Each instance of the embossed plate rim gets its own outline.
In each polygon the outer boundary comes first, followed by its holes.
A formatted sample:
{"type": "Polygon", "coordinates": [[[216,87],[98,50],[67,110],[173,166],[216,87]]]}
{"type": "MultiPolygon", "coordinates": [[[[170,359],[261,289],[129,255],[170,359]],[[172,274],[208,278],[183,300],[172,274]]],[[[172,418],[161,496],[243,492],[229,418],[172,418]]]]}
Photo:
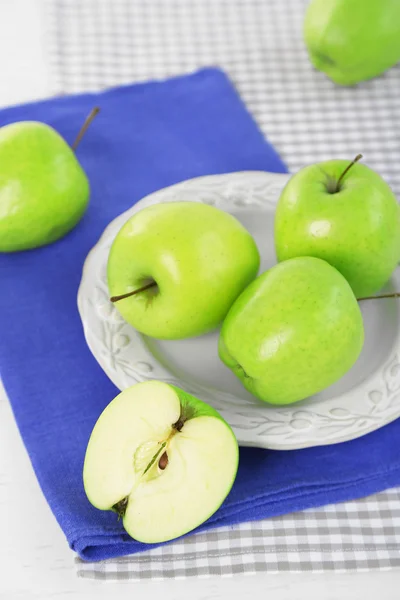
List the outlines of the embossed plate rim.
{"type": "Polygon", "coordinates": [[[252,171],[195,178],[155,192],[144,198],[111,222],[87,256],[78,293],[78,308],[88,346],[101,367],[119,389],[147,379],[161,379],[179,386],[213,404],[232,426],[241,445],[284,450],[343,442],[375,430],[400,416],[400,366],[397,353],[400,345],[399,330],[388,361],[351,391],[313,404],[277,407],[239,398],[231,394],[192,382],[185,382],[171,374],[151,353],[142,336],[124,322],[108,299],[104,270],[109,247],[118,230],[129,217],[146,206],[160,202],[180,200],[183,192],[185,199],[194,199],[197,193],[202,196],[196,200],[211,203],[228,210],[234,206],[236,212],[242,209],[270,210],[275,206],[281,190],[288,179],[289,175],[252,171]],[[94,288],[98,295],[97,302],[93,298],[94,288]],[[185,197],[188,190],[192,193],[191,198],[185,197]],[[329,436],[323,432],[330,428],[329,436]],[[99,338],[99,329],[104,339],[99,338]]]}

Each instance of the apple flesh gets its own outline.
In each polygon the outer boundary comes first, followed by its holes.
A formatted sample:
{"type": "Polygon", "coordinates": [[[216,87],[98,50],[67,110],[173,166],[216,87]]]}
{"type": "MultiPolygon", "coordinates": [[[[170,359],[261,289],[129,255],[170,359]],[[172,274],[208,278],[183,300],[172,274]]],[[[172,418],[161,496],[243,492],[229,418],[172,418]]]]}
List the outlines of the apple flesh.
{"type": "Polygon", "coordinates": [[[147,286],[152,286],[135,295],[116,301],[115,305],[124,319],[136,329],[149,336],[161,339],[177,339],[204,334],[217,327],[227,313],[234,300],[257,274],[260,260],[256,245],[252,237],[236,218],[214,207],[196,202],[171,202],[153,205],[142,210],[129,219],[116,236],[110,251],[107,270],[109,290],[112,297],[125,294],[147,286]]]}
{"type": "Polygon", "coordinates": [[[363,164],[353,164],[340,181],[341,176],[351,162],[343,160],[332,160],[303,168],[291,178],[283,190],[278,203],[275,221],[275,244],[278,261],[300,256],[314,256],[325,260],[341,272],[348,281],[358,298],[375,294],[386,284],[400,260],[400,209],[396,199],[390,188],[378,174],[363,164]]]}
{"type": "Polygon", "coordinates": [[[103,510],[113,510],[118,513],[128,534],[137,540],[146,543],[157,543],[167,541],[187,533],[208,519],[220,506],[228,494],[235,480],[238,464],[238,444],[230,427],[212,407],[172,385],[156,381],[150,381],[138,384],[122,392],[108,405],[99,418],[92,432],[86,452],[83,474],[84,485],[89,501],[97,508],[103,510]]]}
{"type": "Polygon", "coordinates": [[[246,389],[260,399],[272,404],[290,404],[304,399],[322,390],[335,382],[349,370],[357,359],[363,346],[364,334],[362,316],[356,299],[348,283],[340,273],[326,262],[313,257],[303,257],[289,260],[277,265],[254,280],[234,303],[223,324],[219,341],[219,356],[241,381],[246,389]]]}
{"type": "Polygon", "coordinates": [[[88,180],[73,151],[64,140],[54,129],[43,123],[26,121],[14,123],[0,128],[0,252],[13,252],[35,248],[53,242],[66,234],[79,222],[86,210],[89,198],[89,185],[88,180]]]}

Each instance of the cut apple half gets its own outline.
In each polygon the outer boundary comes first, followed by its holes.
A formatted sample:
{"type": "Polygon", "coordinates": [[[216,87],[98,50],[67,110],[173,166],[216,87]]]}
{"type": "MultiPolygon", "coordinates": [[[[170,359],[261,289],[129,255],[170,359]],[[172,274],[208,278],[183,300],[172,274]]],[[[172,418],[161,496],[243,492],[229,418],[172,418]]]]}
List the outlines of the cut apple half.
{"type": "Polygon", "coordinates": [[[234,482],[238,465],[238,445],[232,430],[215,409],[198,399],[171,385],[157,381],[151,381],[138,384],[123,391],[108,405],[99,418],[92,432],[86,452],[83,474],[84,485],[89,501],[97,508],[103,510],[114,510],[122,519],[125,530],[136,540],[146,543],[157,543],[167,541],[188,533],[209,518],[220,506],[228,494],[234,482]]]}

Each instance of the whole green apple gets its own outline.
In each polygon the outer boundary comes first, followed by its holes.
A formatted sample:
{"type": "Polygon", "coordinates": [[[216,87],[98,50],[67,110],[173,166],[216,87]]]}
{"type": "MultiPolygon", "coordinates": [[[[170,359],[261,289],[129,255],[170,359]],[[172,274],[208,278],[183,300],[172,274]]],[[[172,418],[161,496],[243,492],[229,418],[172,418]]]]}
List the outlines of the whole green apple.
{"type": "Polygon", "coordinates": [[[223,324],[219,341],[219,354],[222,361],[238,376],[245,388],[260,399],[273,404],[290,404],[315,394],[332,384],[345,374],[356,361],[362,349],[364,336],[362,316],[356,299],[349,285],[342,275],[325,261],[311,257],[300,257],[278,264],[252,282],[233,304],[223,324]]]}
{"type": "Polygon", "coordinates": [[[292,177],[283,190],[278,203],[275,220],[275,243],[278,260],[282,261],[298,256],[315,256],[325,260],[338,269],[348,281],[357,297],[369,296],[377,292],[389,279],[400,259],[400,209],[396,199],[390,188],[378,174],[363,164],[342,160],[332,160],[305,167],[292,177]]]}
{"type": "Polygon", "coordinates": [[[304,25],[304,37],[312,64],[336,83],[342,85],[352,85],[379,75],[400,61],[400,0],[312,0],[307,9],[304,25]]]}
{"type": "Polygon", "coordinates": [[[208,519],[219,507],[228,494],[234,482],[238,466],[238,444],[230,427],[214,409],[196,398],[173,386],[159,381],[148,381],[126,389],[109,404],[98,419],[90,438],[85,457],[83,476],[85,490],[90,502],[99,510],[114,510],[122,518],[124,527],[133,538],[144,543],[159,543],[184,535],[208,519]]]}
{"type": "Polygon", "coordinates": [[[51,243],[68,233],[81,219],[87,207],[89,196],[89,182],[73,151],[98,109],[94,109],[82,128],[72,149],[66,142],[52,127],[40,122],[29,121],[17,122],[0,128],[0,252],[12,252],[30,249],[51,243]]]}
{"type": "Polygon", "coordinates": [[[214,329],[222,321],[234,300],[255,277],[259,267],[259,254],[252,236],[233,216],[209,205],[191,201],[162,203],[145,208],[131,217],[117,234],[110,251],[108,262],[108,283],[111,296],[123,318],[139,331],[149,336],[161,339],[176,339],[200,335],[214,329]]]}

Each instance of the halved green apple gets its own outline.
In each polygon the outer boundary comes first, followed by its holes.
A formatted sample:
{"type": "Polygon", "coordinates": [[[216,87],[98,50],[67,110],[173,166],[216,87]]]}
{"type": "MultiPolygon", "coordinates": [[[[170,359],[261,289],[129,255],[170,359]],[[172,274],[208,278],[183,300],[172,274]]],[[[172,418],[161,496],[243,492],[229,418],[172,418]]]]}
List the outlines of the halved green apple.
{"type": "Polygon", "coordinates": [[[108,405],[99,418],[92,432],[86,452],[83,474],[84,485],[89,501],[98,509],[116,511],[122,519],[125,530],[136,540],[147,543],[159,543],[184,535],[204,522],[218,509],[228,494],[234,482],[238,465],[238,445],[232,430],[215,409],[198,399],[174,386],[156,380],[138,384],[123,391],[108,405]]]}

